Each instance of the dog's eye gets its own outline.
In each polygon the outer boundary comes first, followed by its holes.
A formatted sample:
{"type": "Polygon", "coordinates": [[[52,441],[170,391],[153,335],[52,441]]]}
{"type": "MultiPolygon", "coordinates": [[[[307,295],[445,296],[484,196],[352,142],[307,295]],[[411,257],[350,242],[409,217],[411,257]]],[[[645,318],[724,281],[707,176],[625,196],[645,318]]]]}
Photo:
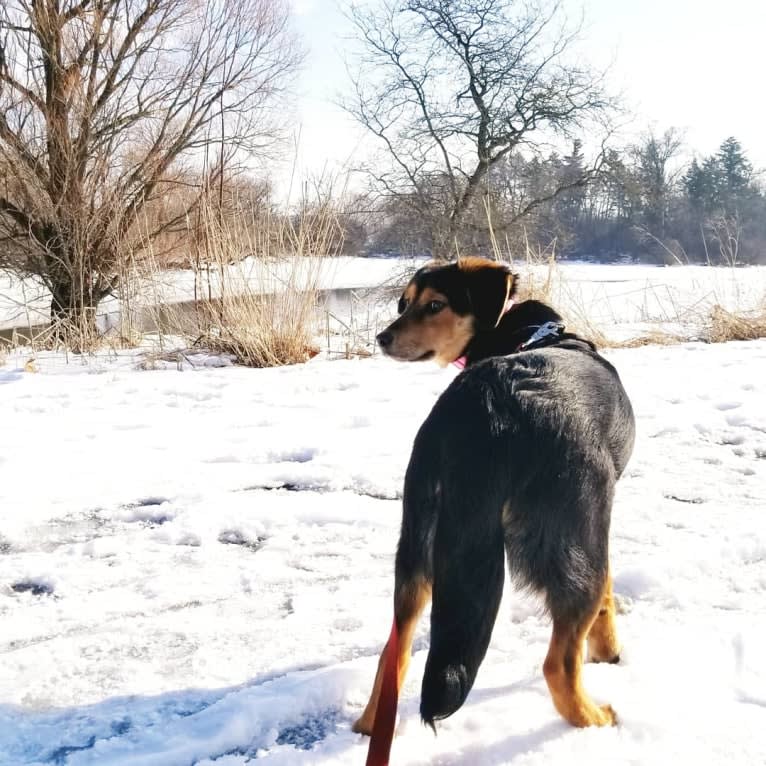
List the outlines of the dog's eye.
{"type": "Polygon", "coordinates": [[[409,300],[403,297],[399,299],[398,306],[398,313],[400,314],[404,313],[404,312],[409,304],[409,300]]]}
{"type": "Polygon", "coordinates": [[[441,301],[432,301],[427,304],[426,308],[429,313],[434,314],[438,313],[440,311],[445,308],[446,304],[441,301]]]}

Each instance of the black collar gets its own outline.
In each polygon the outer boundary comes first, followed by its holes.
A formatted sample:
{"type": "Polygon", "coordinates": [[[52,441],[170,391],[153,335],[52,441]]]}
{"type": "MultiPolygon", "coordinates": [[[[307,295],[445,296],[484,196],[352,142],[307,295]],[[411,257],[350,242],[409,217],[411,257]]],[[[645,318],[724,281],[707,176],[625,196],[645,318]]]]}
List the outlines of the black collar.
{"type": "Polygon", "coordinates": [[[550,321],[539,325],[530,325],[526,329],[532,331],[527,340],[519,344],[512,354],[557,345],[561,345],[566,348],[576,348],[581,350],[584,345],[588,350],[596,352],[595,344],[574,333],[566,332],[564,322],[550,321]]]}
{"type": "Polygon", "coordinates": [[[559,321],[549,321],[541,324],[534,324],[521,327],[516,333],[521,337],[516,339],[516,345],[512,347],[513,351],[501,353],[491,353],[474,360],[470,360],[470,349],[452,363],[461,370],[470,364],[495,356],[509,356],[528,351],[537,350],[551,346],[557,346],[573,350],[597,352],[595,344],[571,332],[566,332],[564,323],[559,321]]]}
{"type": "Polygon", "coordinates": [[[526,327],[525,330],[533,330],[527,339],[519,344],[513,353],[539,348],[558,343],[564,333],[565,326],[562,322],[550,321],[539,325],[531,325],[526,327]]]}

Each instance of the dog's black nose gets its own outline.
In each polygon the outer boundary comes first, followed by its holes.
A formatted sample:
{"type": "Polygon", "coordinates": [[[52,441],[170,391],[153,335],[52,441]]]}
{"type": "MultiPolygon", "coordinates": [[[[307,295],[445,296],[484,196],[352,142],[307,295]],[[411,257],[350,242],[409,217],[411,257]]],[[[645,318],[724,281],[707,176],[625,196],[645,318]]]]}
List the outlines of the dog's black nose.
{"type": "Polygon", "coordinates": [[[393,341],[394,337],[392,333],[388,331],[383,331],[377,335],[377,341],[380,347],[384,349],[391,345],[393,341]]]}

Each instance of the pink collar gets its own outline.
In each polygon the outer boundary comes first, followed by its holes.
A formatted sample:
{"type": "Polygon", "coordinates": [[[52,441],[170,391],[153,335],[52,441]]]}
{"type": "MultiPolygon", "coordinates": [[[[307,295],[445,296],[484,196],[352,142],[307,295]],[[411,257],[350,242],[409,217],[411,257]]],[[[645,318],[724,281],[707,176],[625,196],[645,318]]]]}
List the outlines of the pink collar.
{"type": "MultiPolygon", "coordinates": [[[[462,355],[456,359],[451,364],[461,370],[463,370],[467,364],[467,355],[462,355]]],[[[505,304],[502,312],[498,321],[498,325],[503,316],[504,316],[514,307],[514,300],[509,297],[505,304]]]]}

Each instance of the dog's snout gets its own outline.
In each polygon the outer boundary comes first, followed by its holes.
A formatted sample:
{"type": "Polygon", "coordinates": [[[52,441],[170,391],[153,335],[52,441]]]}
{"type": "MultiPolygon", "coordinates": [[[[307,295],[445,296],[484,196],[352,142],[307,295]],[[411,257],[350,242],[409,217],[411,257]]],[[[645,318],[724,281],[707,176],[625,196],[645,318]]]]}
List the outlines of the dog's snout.
{"type": "Polygon", "coordinates": [[[380,347],[384,349],[390,346],[394,338],[393,334],[389,331],[383,331],[377,335],[377,341],[380,347]]]}

